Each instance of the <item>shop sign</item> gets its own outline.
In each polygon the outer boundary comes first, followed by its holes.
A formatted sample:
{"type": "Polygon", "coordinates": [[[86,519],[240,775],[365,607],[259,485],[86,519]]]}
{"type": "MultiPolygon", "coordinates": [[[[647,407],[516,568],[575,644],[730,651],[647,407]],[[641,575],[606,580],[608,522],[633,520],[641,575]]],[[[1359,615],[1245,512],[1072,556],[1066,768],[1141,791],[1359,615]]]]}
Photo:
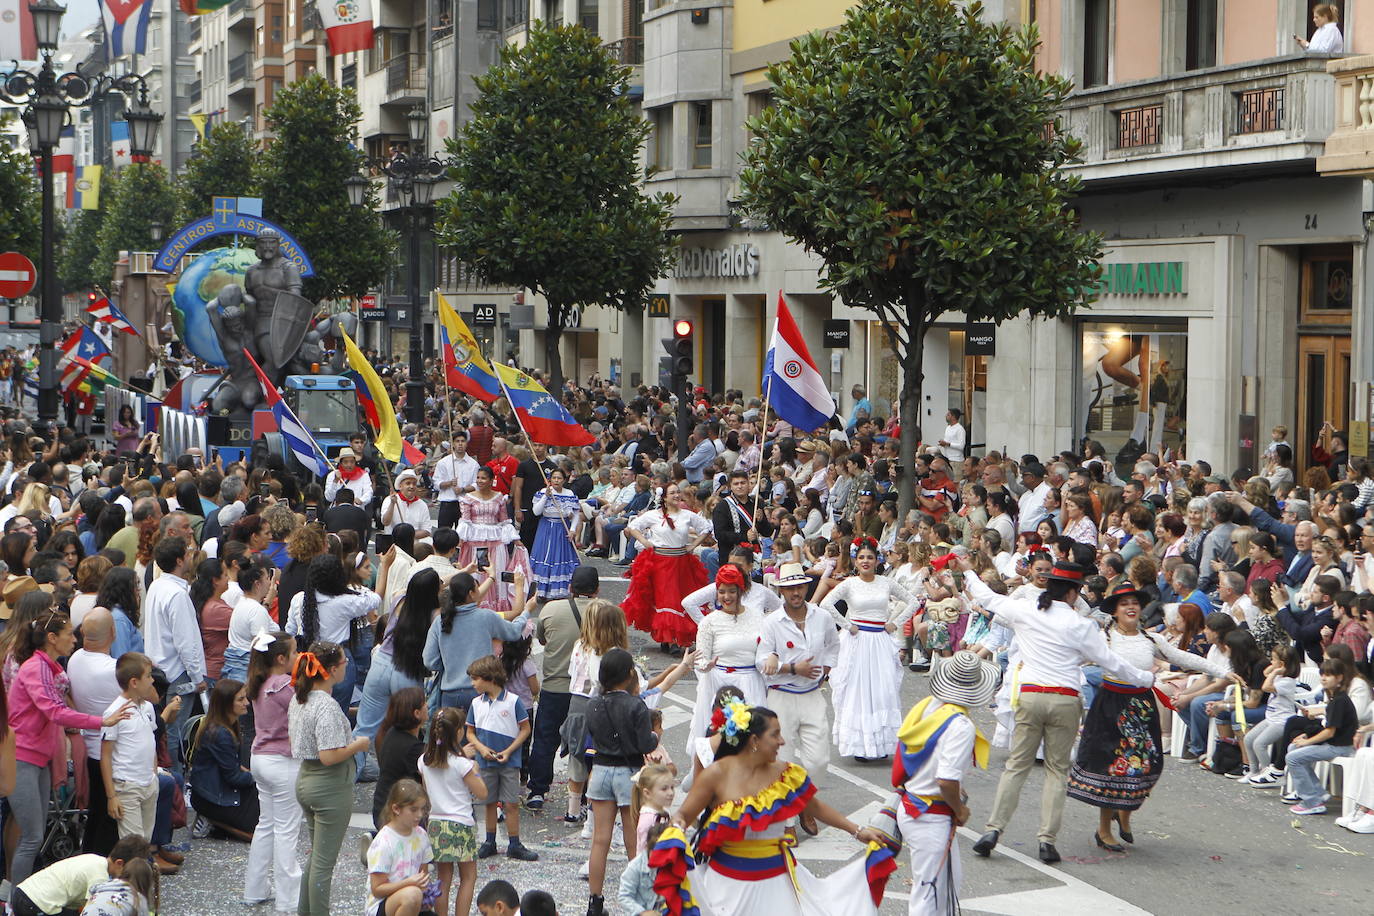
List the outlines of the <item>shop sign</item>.
{"type": "Polygon", "coordinates": [[[823,338],[825,347],[835,349],[848,349],[851,345],[851,336],[850,321],[846,319],[831,319],[823,321],[823,338]]]}
{"type": "Polygon", "coordinates": [[[969,322],[966,329],[965,346],[965,356],[995,356],[995,346],[996,324],[991,322],[969,322]]]}
{"type": "Polygon", "coordinates": [[[1134,262],[1105,264],[1101,265],[1103,272],[1096,291],[1098,295],[1186,295],[1185,261],[1172,261],[1167,262],[1134,262]]]}
{"type": "Polygon", "coordinates": [[[670,317],[670,299],[668,295],[660,294],[652,294],[649,298],[646,313],[648,317],[670,317]]]}
{"type": "Polygon", "coordinates": [[[741,243],[722,248],[684,247],[680,249],[674,276],[678,279],[705,278],[735,278],[755,276],[759,273],[759,249],[750,243],[741,243]]]}
{"type": "Polygon", "coordinates": [[[479,326],[494,326],[496,322],[497,306],[494,304],[475,304],[473,308],[473,324],[479,326]]]}
{"type": "Polygon", "coordinates": [[[386,307],[378,307],[377,302],[377,295],[369,294],[360,297],[359,302],[359,315],[361,320],[385,320],[387,316],[386,307]]]}

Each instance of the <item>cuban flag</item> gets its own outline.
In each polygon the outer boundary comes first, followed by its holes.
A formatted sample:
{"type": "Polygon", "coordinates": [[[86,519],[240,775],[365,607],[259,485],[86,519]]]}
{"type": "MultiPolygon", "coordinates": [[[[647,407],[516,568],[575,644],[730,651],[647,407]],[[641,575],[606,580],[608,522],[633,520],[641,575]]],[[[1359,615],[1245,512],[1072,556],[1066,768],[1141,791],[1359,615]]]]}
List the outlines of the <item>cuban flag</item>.
{"type": "Polygon", "coordinates": [[[765,359],[762,386],[766,402],[780,418],[799,430],[812,431],[825,426],[834,414],[834,402],[780,291],[774,332],[765,359]]]}
{"type": "Polygon", "coordinates": [[[276,387],[267,377],[249,351],[243,350],[254,368],[259,380],[267,406],[271,409],[279,430],[298,461],[305,467],[321,477],[329,475],[330,467],[323,450],[281,397],[276,387]]]}
{"type": "Polygon", "coordinates": [[[111,145],[114,168],[118,168],[132,163],[132,153],[128,122],[122,120],[111,122],[111,145]]]}
{"type": "Polygon", "coordinates": [[[106,297],[102,297],[86,309],[97,321],[110,325],[114,329],[119,330],[134,336],[138,336],[137,332],[124,313],[106,297]]]}
{"type": "Polygon", "coordinates": [[[153,4],[151,0],[100,0],[101,9],[108,52],[111,59],[127,55],[146,53],[148,27],[153,4]]]}

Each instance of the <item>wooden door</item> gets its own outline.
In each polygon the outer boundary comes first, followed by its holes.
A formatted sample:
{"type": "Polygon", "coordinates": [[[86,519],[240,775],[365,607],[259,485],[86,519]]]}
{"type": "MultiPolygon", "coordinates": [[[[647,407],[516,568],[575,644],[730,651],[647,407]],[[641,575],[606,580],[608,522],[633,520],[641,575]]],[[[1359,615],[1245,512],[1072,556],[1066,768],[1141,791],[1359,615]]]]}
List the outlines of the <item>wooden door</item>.
{"type": "Polygon", "coordinates": [[[1299,427],[1296,438],[1290,437],[1299,469],[1305,469],[1309,464],[1310,447],[1318,438],[1324,422],[1328,421],[1338,430],[1346,430],[1350,416],[1351,339],[1347,336],[1304,336],[1299,338],[1298,405],[1299,427]]]}

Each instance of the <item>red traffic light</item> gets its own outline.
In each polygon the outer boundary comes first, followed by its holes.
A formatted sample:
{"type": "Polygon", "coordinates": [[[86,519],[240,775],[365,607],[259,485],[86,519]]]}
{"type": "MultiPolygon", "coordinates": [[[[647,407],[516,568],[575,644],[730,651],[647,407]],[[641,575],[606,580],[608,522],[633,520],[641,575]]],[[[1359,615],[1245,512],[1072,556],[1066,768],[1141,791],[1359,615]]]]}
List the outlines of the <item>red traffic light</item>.
{"type": "Polygon", "coordinates": [[[97,298],[97,294],[94,292],[88,292],[87,297],[89,302],[95,302],[97,298]]]}
{"type": "Polygon", "coordinates": [[[679,319],[674,322],[673,329],[674,337],[680,339],[687,338],[691,336],[693,329],[691,320],[679,319]]]}

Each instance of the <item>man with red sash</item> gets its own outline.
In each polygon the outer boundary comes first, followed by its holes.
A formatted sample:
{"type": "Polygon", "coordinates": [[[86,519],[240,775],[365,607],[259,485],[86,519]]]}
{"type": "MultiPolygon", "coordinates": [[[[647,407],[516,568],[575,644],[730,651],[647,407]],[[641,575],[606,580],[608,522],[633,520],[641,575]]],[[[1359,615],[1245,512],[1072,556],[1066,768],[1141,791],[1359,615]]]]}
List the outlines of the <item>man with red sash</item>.
{"type": "Polygon", "coordinates": [[[902,802],[896,816],[903,844],[911,856],[912,890],[909,907],[910,916],[933,916],[956,913],[961,869],[954,831],[970,817],[961,784],[970,762],[986,769],[990,744],[969,719],[968,709],[990,703],[999,683],[999,668],[968,651],[960,651],[934,668],[929,683],[931,695],[915,705],[901,724],[891,778],[902,802]]]}
{"type": "Polygon", "coordinates": [[[1090,568],[1060,561],[1047,577],[1046,588],[1034,602],[997,595],[977,577],[968,558],[960,558],[966,595],[993,614],[994,621],[1012,629],[1022,658],[1016,670],[1008,670],[1016,725],[1011,750],[1002,775],[986,832],[973,846],[974,853],[987,858],[1014,812],[1026,778],[1043,741],[1045,771],[1039,834],[1039,858],[1049,865],[1062,860],[1054,844],[1062,819],[1072,748],[1083,710],[1079,690],[1082,664],[1099,664],[1104,676],[1125,684],[1146,687],[1154,685],[1154,675],[1127,663],[1109,649],[1100,625],[1073,609],[1090,568]]]}

